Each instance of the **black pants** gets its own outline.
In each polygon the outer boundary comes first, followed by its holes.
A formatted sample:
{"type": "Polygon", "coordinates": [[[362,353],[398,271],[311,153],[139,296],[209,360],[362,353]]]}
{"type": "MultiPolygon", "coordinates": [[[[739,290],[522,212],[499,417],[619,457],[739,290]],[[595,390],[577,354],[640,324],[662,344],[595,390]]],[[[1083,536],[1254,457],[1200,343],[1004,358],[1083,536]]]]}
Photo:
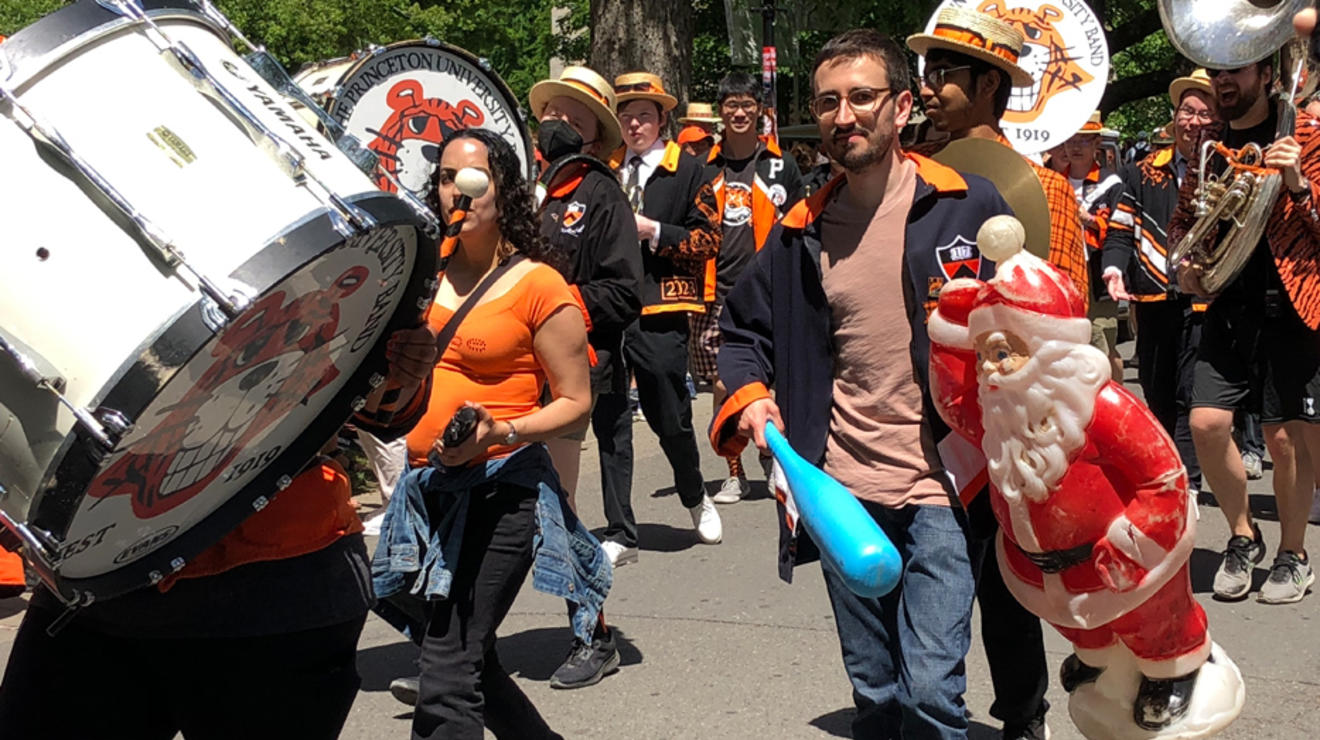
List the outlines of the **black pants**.
{"type": "Polygon", "coordinates": [[[1193,312],[1190,299],[1134,303],[1137,330],[1136,351],[1138,362],[1138,376],[1147,405],[1175,443],[1193,488],[1200,488],[1201,476],[1189,423],[1189,413],[1194,380],[1197,348],[1200,343],[1204,312],[1193,312]]]}
{"type": "Polygon", "coordinates": [[[13,645],[0,698],[0,737],[33,740],[84,738],[92,740],[169,740],[181,731],[187,740],[282,740],[286,739],[329,740],[338,737],[361,684],[355,662],[357,642],[366,618],[302,632],[257,637],[154,639],[111,637],[74,619],[52,638],[45,629],[59,614],[37,604],[27,611],[13,645]]]}
{"type": "MultiPolygon", "coordinates": [[[[690,508],[699,504],[704,494],[704,482],[693,424],[691,400],[686,383],[689,329],[686,313],[642,317],[625,332],[623,352],[625,361],[635,377],[640,406],[673,470],[675,486],[683,505],[690,508]]],[[[631,503],[633,468],[632,418],[626,394],[609,393],[600,396],[592,415],[592,422],[599,444],[602,490],[607,527],[603,537],[632,547],[637,545],[637,526],[631,503]]]]}
{"type": "Polygon", "coordinates": [[[502,667],[495,649],[497,629],[507,614],[533,562],[533,539],[536,528],[536,490],[503,485],[473,492],[449,599],[433,603],[427,629],[421,645],[421,672],[418,701],[413,718],[412,738],[481,739],[487,726],[499,738],[520,739],[557,738],[524,693],[502,667]]]}
{"type": "Polygon", "coordinates": [[[1045,696],[1049,682],[1041,620],[1018,602],[1004,583],[997,560],[995,538],[998,527],[989,506],[989,493],[983,492],[970,504],[968,515],[971,531],[969,535],[973,572],[977,575],[976,596],[980,609],[981,636],[990,671],[994,693],[990,714],[1006,725],[1024,725],[1039,714],[1043,715],[1050,708],[1045,696]]]}

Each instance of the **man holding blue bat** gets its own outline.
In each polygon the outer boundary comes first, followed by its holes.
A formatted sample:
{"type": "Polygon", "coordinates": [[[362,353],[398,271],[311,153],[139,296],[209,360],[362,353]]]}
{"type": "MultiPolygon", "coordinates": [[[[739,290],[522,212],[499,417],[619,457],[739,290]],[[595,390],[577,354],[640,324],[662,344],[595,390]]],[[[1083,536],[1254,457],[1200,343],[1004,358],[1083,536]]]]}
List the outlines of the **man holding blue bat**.
{"type": "MultiPolygon", "coordinates": [[[[750,439],[765,452],[767,422],[784,431],[795,452],[844,484],[895,545],[904,565],[896,587],[881,598],[858,595],[829,565],[823,569],[857,709],[852,732],[858,738],[958,738],[967,736],[964,657],[969,647],[973,581],[959,491],[984,485],[984,479],[964,478],[959,471],[978,471],[977,451],[951,434],[933,411],[928,382],[928,342],[924,301],[948,278],[939,254],[959,249],[968,272],[986,279],[994,267],[978,253],[974,239],[982,221],[1010,210],[991,183],[900,150],[897,134],[906,124],[913,104],[908,67],[898,43],[874,31],[854,29],[829,41],[815,60],[811,109],[818,120],[823,147],[845,172],[786,215],[729,293],[719,325],[725,341],[718,355],[718,371],[731,393],[711,426],[712,443],[721,454],[736,454],[750,439]]],[[[793,565],[814,559],[817,545],[785,520],[797,508],[781,493],[781,576],[789,580],[793,565]]],[[[806,525],[827,550],[847,550],[829,541],[844,531],[817,520],[806,525]]],[[[794,489],[790,495],[800,499],[816,492],[794,489]]]]}

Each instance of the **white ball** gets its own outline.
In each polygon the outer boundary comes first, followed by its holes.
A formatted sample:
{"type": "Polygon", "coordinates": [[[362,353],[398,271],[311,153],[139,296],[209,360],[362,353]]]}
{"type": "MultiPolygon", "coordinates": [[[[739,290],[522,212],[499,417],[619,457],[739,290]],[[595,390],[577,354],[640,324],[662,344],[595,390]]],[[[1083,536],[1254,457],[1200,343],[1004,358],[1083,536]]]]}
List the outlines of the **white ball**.
{"type": "Polygon", "coordinates": [[[1009,215],[999,215],[986,220],[979,229],[977,235],[977,243],[982,255],[997,263],[1003,262],[1020,251],[1025,243],[1025,231],[1020,221],[1009,215]]]}
{"type": "Polygon", "coordinates": [[[471,167],[461,168],[456,174],[454,182],[459,192],[471,198],[481,197],[487,190],[491,180],[485,171],[471,167]]]}

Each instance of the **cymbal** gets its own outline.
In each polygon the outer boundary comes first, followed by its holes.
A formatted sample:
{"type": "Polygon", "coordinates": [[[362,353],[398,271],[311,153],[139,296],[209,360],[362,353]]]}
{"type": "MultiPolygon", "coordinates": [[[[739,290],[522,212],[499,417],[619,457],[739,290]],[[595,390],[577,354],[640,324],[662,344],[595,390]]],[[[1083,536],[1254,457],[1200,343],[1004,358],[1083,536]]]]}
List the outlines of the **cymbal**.
{"type": "Polygon", "coordinates": [[[1047,199],[1039,180],[1032,168],[1023,157],[1014,150],[994,140],[979,138],[965,138],[951,142],[935,155],[933,159],[960,172],[984,177],[992,182],[1022,224],[1026,234],[1025,250],[1048,261],[1051,222],[1047,199]]]}

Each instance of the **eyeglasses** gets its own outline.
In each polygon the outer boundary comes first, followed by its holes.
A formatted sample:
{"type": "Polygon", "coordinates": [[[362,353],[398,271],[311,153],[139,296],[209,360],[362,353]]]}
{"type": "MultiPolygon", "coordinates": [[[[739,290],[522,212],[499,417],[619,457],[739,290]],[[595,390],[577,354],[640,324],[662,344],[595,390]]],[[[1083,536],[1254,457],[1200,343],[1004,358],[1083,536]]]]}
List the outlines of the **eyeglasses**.
{"type": "Polygon", "coordinates": [[[959,66],[933,68],[928,66],[924,73],[923,79],[932,90],[937,90],[944,87],[947,75],[951,73],[967,69],[971,69],[971,65],[961,65],[959,66]]]}
{"type": "Polygon", "coordinates": [[[746,112],[754,112],[759,104],[754,100],[727,100],[720,104],[722,110],[726,112],[732,113],[740,110],[746,112]]]}
{"type": "Polygon", "coordinates": [[[1190,119],[1194,119],[1203,123],[1210,123],[1213,119],[1212,112],[1208,109],[1198,111],[1185,105],[1177,109],[1176,113],[1179,118],[1190,119]]]}
{"type": "Polygon", "coordinates": [[[879,108],[889,96],[881,93],[891,93],[892,88],[867,88],[863,87],[851,89],[842,99],[837,93],[827,93],[814,97],[810,102],[810,110],[818,118],[822,119],[835,115],[845,99],[854,113],[869,113],[879,108]]]}
{"type": "Polygon", "coordinates": [[[1211,69],[1207,70],[1208,76],[1212,79],[1217,77],[1221,74],[1235,75],[1248,68],[1245,66],[1231,69],[1211,69]]]}

